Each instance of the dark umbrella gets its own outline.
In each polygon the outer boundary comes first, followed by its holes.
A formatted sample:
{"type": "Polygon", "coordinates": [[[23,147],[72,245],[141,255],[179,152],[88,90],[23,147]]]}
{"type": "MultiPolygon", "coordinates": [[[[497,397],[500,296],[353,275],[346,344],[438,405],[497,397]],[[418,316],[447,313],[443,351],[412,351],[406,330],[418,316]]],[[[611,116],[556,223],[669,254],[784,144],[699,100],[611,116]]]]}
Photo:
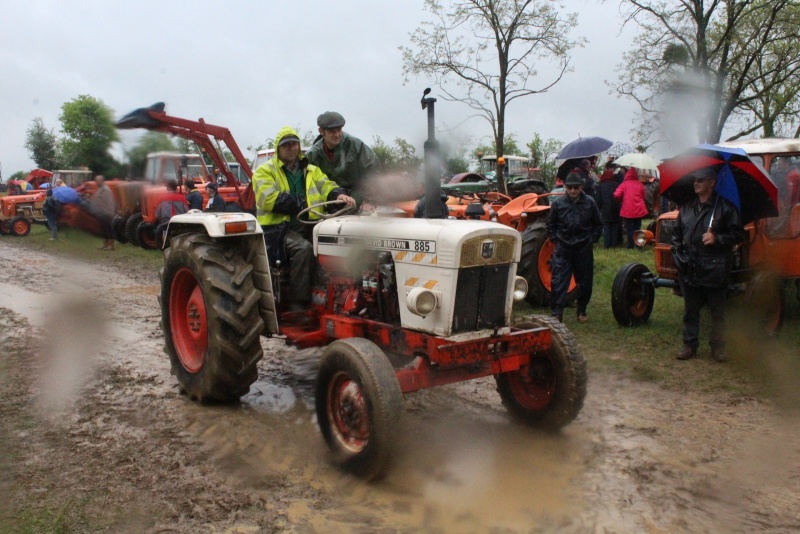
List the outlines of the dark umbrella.
{"type": "Polygon", "coordinates": [[[68,186],[60,186],[53,189],[53,196],[60,202],[64,204],[76,204],[80,202],[80,196],[75,189],[68,186]]]}
{"type": "Polygon", "coordinates": [[[714,145],[703,144],[693,148],[659,165],[661,184],[661,192],[664,197],[678,204],[682,204],[695,198],[693,183],[693,173],[710,168],[718,174],[714,192],[732,202],[739,210],[743,224],[762,218],[777,216],[777,187],[771,180],[766,170],[758,163],[749,157],[744,150],[736,148],[727,148],[714,145]]]}
{"type": "Polygon", "coordinates": [[[601,137],[585,137],[572,141],[563,147],[556,157],[557,159],[562,160],[573,158],[587,158],[605,151],[613,145],[613,142],[601,137]]]}

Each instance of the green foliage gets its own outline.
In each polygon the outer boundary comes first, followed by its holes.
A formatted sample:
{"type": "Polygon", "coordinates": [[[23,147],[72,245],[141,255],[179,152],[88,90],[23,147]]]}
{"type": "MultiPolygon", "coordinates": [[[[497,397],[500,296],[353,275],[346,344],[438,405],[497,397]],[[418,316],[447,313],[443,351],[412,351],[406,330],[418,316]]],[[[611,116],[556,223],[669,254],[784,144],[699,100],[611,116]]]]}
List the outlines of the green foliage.
{"type": "Polygon", "coordinates": [[[36,117],[27,131],[25,146],[28,150],[29,155],[39,168],[50,170],[55,170],[61,168],[61,157],[59,151],[59,144],[56,136],[52,129],[48,130],[45,126],[41,117],[36,117]]]}
{"type": "Polygon", "coordinates": [[[530,152],[533,167],[537,167],[540,169],[542,178],[552,187],[557,171],[557,166],[555,158],[558,153],[564,145],[562,141],[550,138],[545,141],[538,133],[534,133],[533,140],[526,145],[530,152]]]}
{"type": "Polygon", "coordinates": [[[177,151],[177,148],[173,142],[167,134],[160,132],[147,131],[139,140],[136,146],[131,149],[128,153],[131,177],[142,177],[145,170],[147,155],[151,153],[165,151],[177,151]]]}
{"type": "Polygon", "coordinates": [[[18,171],[13,174],[7,178],[7,181],[16,180],[24,180],[28,174],[24,171],[18,171]]]}
{"type": "Polygon", "coordinates": [[[86,166],[95,173],[112,175],[113,159],[108,153],[112,143],[120,139],[114,125],[113,111],[100,100],[87,95],[81,95],[71,101],[62,105],[62,112],[59,117],[65,137],[62,142],[62,148],[66,166],[86,166]]]}
{"type": "Polygon", "coordinates": [[[412,144],[401,138],[395,138],[394,146],[390,146],[385,143],[380,136],[373,136],[373,143],[371,147],[380,161],[383,169],[388,171],[411,172],[417,172],[422,161],[422,159],[416,156],[416,149],[412,144]]]}
{"type": "Polygon", "coordinates": [[[648,146],[651,139],[664,139],[676,145],[719,141],[723,131],[734,132],[731,139],[752,134],[763,128],[765,133],[800,131],[797,114],[800,109],[800,42],[797,38],[797,28],[800,23],[800,4],[795,0],[758,0],[714,2],[665,2],[661,0],[623,0],[625,23],[637,24],[639,37],[618,68],[619,76],[609,84],[621,95],[633,99],[640,107],[640,124],[633,130],[639,143],[648,146]]]}

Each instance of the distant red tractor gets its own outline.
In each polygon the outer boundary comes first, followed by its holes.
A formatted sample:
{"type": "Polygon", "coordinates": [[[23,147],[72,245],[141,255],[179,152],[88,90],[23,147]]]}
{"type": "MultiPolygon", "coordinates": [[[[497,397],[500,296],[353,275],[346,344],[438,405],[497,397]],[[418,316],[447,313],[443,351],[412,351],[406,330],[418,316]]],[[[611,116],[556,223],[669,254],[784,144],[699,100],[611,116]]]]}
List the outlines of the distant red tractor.
{"type": "MultiPolygon", "coordinates": [[[[163,102],[150,107],[137,110],[123,117],[117,124],[119,129],[142,128],[179,136],[194,142],[220,171],[226,185],[219,187],[218,193],[225,201],[231,211],[237,211],[253,209],[253,196],[248,184],[253,171],[227,128],[208,124],[204,120],[192,121],[170,116],[165,113],[163,102]],[[222,158],[217,150],[215,141],[224,142],[236,159],[236,166],[230,164],[222,158]]],[[[146,249],[157,249],[160,244],[155,233],[156,223],[155,212],[166,189],[162,184],[168,179],[176,179],[183,192],[183,179],[192,178],[206,201],[205,187],[214,177],[209,171],[201,154],[154,153],[148,156],[144,184],[138,197],[138,208],[129,208],[130,213],[122,212],[113,222],[116,238],[122,242],[130,242],[146,249]]]]}

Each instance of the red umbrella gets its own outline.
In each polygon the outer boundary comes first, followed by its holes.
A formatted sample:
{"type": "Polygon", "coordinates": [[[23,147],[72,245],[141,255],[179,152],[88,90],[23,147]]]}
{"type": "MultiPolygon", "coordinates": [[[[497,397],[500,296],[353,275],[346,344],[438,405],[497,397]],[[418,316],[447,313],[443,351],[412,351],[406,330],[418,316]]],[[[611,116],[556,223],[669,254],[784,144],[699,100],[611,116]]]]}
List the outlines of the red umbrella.
{"type": "Polygon", "coordinates": [[[762,218],[778,216],[777,200],[778,190],[765,169],[758,163],[749,157],[744,150],[736,148],[728,148],[705,144],[693,148],[659,165],[662,196],[678,204],[682,204],[694,198],[693,174],[699,170],[712,169],[718,174],[715,189],[717,194],[730,201],[739,209],[743,224],[762,218]]]}

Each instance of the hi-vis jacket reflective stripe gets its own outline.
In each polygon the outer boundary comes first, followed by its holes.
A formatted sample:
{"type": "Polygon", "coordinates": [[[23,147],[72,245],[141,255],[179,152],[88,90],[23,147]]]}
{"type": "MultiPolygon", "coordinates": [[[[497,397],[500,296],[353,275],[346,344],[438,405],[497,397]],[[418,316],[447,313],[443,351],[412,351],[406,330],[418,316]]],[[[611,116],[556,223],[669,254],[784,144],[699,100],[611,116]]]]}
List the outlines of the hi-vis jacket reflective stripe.
{"type": "MultiPolygon", "coordinates": [[[[278,158],[278,151],[276,150],[275,156],[259,167],[254,173],[252,179],[257,211],[256,216],[260,225],[265,226],[278,224],[291,219],[289,215],[272,211],[279,194],[283,192],[289,193],[290,189],[287,177],[283,169],[283,164],[278,158]]],[[[304,170],[304,175],[307,205],[317,204],[326,201],[329,194],[339,187],[336,183],[326,177],[322,170],[309,163],[304,170]]],[[[293,128],[286,126],[279,131],[275,139],[275,147],[279,146],[280,140],[287,135],[299,136],[293,128]]],[[[309,211],[308,215],[309,219],[317,219],[320,217],[309,211]]],[[[306,159],[301,154],[300,159],[306,159]]]]}

